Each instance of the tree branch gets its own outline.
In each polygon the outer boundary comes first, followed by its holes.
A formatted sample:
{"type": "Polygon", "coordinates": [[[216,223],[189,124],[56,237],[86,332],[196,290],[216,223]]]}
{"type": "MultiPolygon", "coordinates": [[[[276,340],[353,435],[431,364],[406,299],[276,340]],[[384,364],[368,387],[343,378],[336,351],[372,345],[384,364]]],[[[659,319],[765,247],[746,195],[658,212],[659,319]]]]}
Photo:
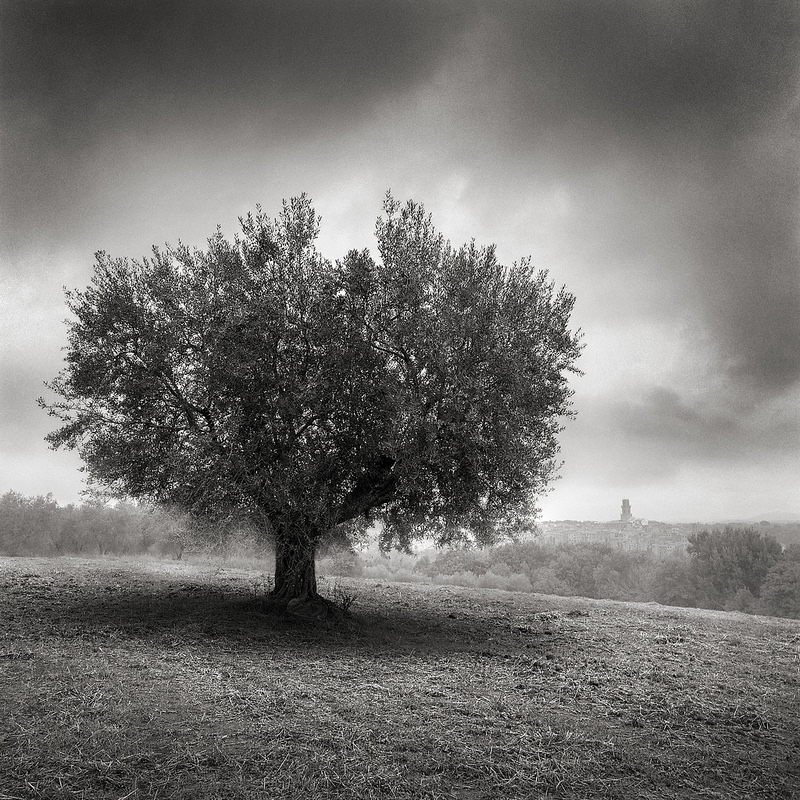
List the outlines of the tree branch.
{"type": "Polygon", "coordinates": [[[365,514],[371,510],[380,507],[395,498],[399,480],[397,475],[392,473],[396,463],[394,459],[386,455],[382,455],[376,463],[360,477],[351,491],[334,512],[334,525],[339,524],[365,514]]]}

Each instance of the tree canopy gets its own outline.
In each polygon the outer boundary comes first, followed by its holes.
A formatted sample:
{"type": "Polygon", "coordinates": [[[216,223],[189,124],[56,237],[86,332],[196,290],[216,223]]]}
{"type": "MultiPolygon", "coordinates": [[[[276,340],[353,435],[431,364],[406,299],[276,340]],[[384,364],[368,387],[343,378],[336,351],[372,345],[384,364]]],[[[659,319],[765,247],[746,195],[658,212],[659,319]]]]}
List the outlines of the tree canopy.
{"type": "Polygon", "coordinates": [[[782,558],[782,545],[770,536],[763,536],[753,528],[728,527],[724,529],[704,530],[690,536],[687,550],[691,558],[691,577],[695,585],[698,599],[703,607],[722,608],[735,601],[737,593],[746,593],[746,597],[756,599],[760,597],[762,584],[770,571],[782,558]]]}
{"type": "Polygon", "coordinates": [[[357,249],[333,263],[315,249],[320,219],[304,194],[287,202],[274,220],[258,210],[240,219],[241,231],[229,242],[218,229],[203,250],[168,246],[137,262],[98,253],[90,287],[67,293],[70,324],[65,369],[48,385],[58,398],[41,402],[62,425],[47,437],[52,446],[77,449],[92,480],[120,495],[175,506],[201,517],[245,516],[276,542],[276,596],[286,599],[315,596],[314,551],[327,536],[346,536],[360,526],[380,519],[384,547],[405,546],[422,533],[445,543],[469,536],[484,544],[530,521],[538,497],[554,474],[562,420],[572,415],[568,380],[581,350],[580,333],[568,327],[575,298],[525,259],[504,267],[492,246],[451,246],[435,228],[422,206],[412,201],[402,205],[387,194],[376,228],[379,260],[357,249]]]}

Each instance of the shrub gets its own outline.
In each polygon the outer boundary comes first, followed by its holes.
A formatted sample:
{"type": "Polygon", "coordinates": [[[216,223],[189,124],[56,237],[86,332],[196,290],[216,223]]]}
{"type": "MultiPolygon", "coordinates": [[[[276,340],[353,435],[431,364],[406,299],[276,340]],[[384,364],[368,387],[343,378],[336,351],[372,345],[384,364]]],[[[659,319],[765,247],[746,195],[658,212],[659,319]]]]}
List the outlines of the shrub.
{"type": "Polygon", "coordinates": [[[549,594],[566,596],[574,593],[570,589],[557,575],[552,566],[544,566],[535,570],[531,578],[532,587],[533,591],[544,594],[549,594]]]}
{"type": "Polygon", "coordinates": [[[757,600],[747,588],[740,588],[734,595],[726,600],[724,606],[724,611],[738,611],[748,613],[752,612],[756,608],[757,600]]]}
{"type": "Polygon", "coordinates": [[[505,578],[505,588],[509,591],[528,592],[532,592],[532,585],[528,576],[520,573],[512,573],[505,578]]]}
{"type": "Polygon", "coordinates": [[[430,570],[433,574],[448,574],[453,575],[462,572],[469,572],[479,575],[484,574],[492,563],[493,557],[490,551],[461,548],[454,548],[440,552],[431,563],[430,570]]]}

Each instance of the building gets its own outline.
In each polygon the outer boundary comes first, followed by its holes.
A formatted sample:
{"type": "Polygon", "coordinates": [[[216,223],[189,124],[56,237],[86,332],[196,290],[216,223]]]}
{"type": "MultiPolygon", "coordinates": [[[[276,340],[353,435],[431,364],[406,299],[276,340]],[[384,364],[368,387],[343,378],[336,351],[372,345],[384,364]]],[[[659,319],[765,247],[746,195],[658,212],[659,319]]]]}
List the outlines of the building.
{"type": "Polygon", "coordinates": [[[646,552],[661,557],[677,552],[685,552],[688,536],[705,527],[698,524],[671,524],[633,517],[630,500],[626,498],[622,502],[620,518],[605,523],[585,521],[567,520],[539,523],[540,541],[550,544],[574,544],[587,543],[604,544],[622,550],[632,552],[646,552]]]}

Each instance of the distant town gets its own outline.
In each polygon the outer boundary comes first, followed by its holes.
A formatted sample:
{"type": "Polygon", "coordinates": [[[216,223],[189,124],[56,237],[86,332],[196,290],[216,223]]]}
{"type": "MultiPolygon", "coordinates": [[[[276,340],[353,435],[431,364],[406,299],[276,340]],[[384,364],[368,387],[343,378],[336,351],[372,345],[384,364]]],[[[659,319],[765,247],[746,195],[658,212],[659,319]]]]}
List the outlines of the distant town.
{"type": "MultiPolygon", "coordinates": [[[[620,519],[605,522],[566,520],[538,522],[540,533],[537,539],[543,543],[558,544],[596,543],[605,544],[627,551],[647,552],[659,557],[686,550],[689,536],[702,530],[724,527],[725,523],[668,523],[639,518],[633,515],[630,499],[622,499],[620,519]]],[[[800,523],[773,523],[765,521],[726,523],[733,525],[751,527],[763,535],[769,535],[781,542],[784,546],[800,542],[800,523]]]]}

